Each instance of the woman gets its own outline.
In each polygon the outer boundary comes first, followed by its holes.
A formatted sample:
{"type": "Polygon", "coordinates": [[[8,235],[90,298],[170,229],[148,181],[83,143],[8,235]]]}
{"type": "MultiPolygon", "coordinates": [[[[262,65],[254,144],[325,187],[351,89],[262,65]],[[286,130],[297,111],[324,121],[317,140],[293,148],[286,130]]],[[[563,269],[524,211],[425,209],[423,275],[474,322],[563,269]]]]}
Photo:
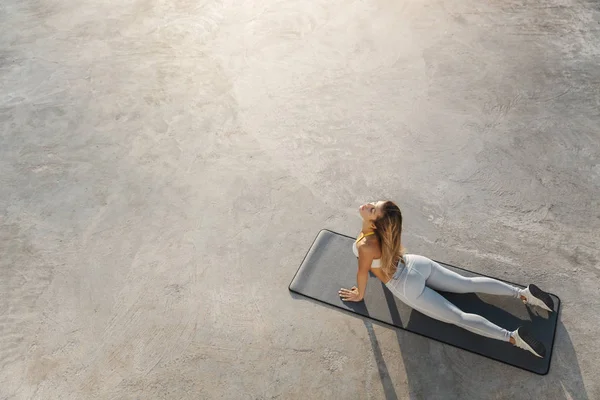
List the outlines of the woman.
{"type": "Polygon", "coordinates": [[[546,352],[544,345],[533,337],[527,328],[521,327],[511,332],[496,325],[481,316],[464,312],[439,294],[436,290],[457,293],[483,293],[511,297],[552,312],[554,307],[553,301],[549,294],[531,284],[525,290],[494,279],[485,277],[468,278],[460,275],[423,256],[406,254],[401,244],[402,214],[397,205],[390,201],[380,201],[363,205],[359,209],[363,222],[362,231],[352,248],[358,259],[357,287],[350,289],[340,289],[339,294],[344,301],[363,301],[370,270],[397,297],[412,308],[432,318],[461,327],[474,333],[499,340],[506,341],[539,357],[544,357],[546,352]]]}

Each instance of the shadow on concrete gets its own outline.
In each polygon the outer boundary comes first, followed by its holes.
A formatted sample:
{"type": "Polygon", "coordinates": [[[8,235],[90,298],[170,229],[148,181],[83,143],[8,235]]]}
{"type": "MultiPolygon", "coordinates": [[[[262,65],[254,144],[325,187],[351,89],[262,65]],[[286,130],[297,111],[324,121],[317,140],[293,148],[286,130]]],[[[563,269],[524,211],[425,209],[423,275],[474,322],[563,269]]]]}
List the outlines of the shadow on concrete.
{"type": "Polygon", "coordinates": [[[396,400],[398,399],[392,379],[389,374],[388,369],[380,349],[371,321],[364,319],[364,323],[367,330],[377,366],[379,375],[383,388],[386,400],[396,400]]]}
{"type": "Polygon", "coordinates": [[[554,363],[551,367],[550,376],[555,376],[561,391],[565,396],[566,399],[576,399],[589,400],[583,381],[576,353],[572,342],[566,327],[559,321],[557,328],[555,348],[554,363]]]}

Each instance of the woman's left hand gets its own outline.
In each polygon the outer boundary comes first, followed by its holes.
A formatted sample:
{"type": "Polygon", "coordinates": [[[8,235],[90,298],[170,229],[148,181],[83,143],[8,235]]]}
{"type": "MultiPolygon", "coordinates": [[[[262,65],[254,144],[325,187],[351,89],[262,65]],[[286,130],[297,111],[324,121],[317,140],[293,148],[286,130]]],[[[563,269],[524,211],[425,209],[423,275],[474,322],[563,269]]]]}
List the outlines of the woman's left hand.
{"type": "Polygon", "coordinates": [[[355,285],[350,290],[342,288],[339,292],[338,292],[343,301],[345,301],[358,302],[362,300],[360,297],[358,289],[355,285]]]}

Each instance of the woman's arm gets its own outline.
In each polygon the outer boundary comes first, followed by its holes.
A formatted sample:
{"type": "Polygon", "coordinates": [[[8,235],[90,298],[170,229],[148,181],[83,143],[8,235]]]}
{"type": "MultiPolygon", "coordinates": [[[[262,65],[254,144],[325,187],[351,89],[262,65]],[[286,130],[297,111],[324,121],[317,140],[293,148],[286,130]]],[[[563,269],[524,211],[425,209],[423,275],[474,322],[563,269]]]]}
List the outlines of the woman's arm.
{"type": "Polygon", "coordinates": [[[368,274],[374,257],[373,253],[370,247],[366,246],[359,246],[358,251],[359,255],[358,260],[357,283],[358,287],[355,286],[350,290],[342,288],[339,293],[344,301],[353,301],[358,302],[363,300],[365,294],[369,276],[368,274]]]}
{"type": "Polygon", "coordinates": [[[358,263],[357,280],[359,299],[360,302],[364,297],[366,290],[368,280],[369,276],[369,272],[374,257],[373,256],[371,249],[366,246],[361,246],[358,250],[359,256],[358,263]]]}

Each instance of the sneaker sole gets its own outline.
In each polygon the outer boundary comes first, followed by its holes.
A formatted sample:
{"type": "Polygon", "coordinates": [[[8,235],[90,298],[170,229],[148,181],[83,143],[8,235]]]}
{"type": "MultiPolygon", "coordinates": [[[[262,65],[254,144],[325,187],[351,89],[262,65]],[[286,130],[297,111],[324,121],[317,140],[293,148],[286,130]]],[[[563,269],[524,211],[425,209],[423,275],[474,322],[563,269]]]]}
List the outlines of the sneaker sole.
{"type": "Polygon", "coordinates": [[[517,330],[517,333],[524,343],[530,348],[529,350],[535,355],[540,358],[544,358],[546,354],[546,350],[544,345],[538,340],[534,338],[534,337],[528,329],[522,327],[517,330]]]}
{"type": "Polygon", "coordinates": [[[530,284],[529,287],[530,293],[535,297],[540,300],[546,305],[547,309],[547,311],[551,311],[552,312],[554,308],[554,303],[550,295],[542,290],[534,284],[530,284]]]}

